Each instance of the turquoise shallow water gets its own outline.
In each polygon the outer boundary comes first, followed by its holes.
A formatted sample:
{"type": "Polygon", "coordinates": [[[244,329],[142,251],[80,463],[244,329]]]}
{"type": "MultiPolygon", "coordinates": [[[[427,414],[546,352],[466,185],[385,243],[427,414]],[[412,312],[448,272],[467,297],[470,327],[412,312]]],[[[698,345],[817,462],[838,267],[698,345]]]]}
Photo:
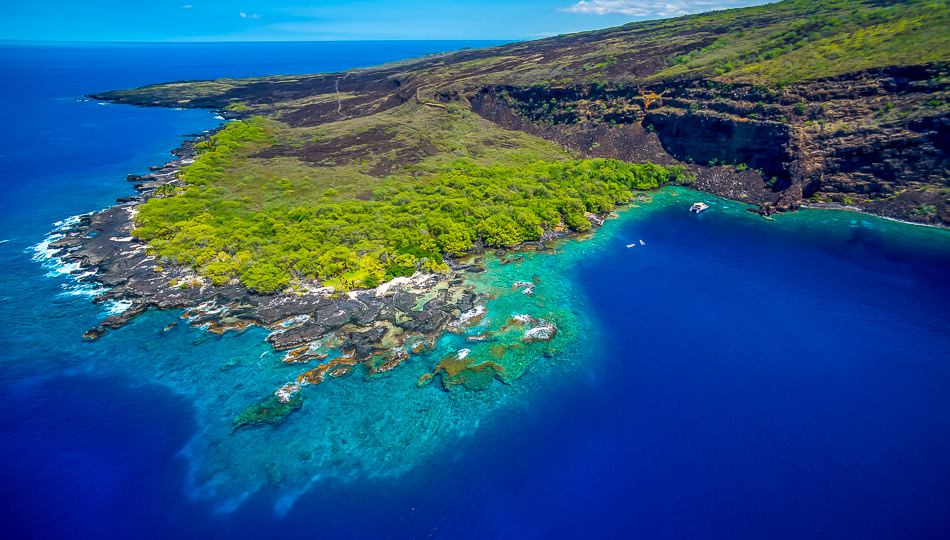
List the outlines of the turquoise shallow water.
{"type": "Polygon", "coordinates": [[[66,163],[30,155],[9,135],[3,165],[18,172],[0,205],[9,225],[0,247],[0,384],[6,412],[1,419],[0,499],[8,529],[26,537],[272,536],[273,532],[337,537],[805,537],[939,537],[950,528],[950,425],[950,310],[950,233],[841,212],[809,210],[767,222],[731,202],[681,189],[665,190],[640,207],[622,210],[592,237],[555,244],[555,253],[523,253],[525,262],[503,266],[492,254],[483,258],[490,272],[468,278],[479,289],[496,296],[475,333],[522,314],[555,321],[560,329],[549,358],[534,353],[524,374],[507,386],[497,381],[481,392],[416,384],[446,354],[468,347],[477,358],[491,358],[491,347],[448,334],[433,353],[413,357],[384,378],[366,382],[359,374],[305,389],[306,403],[282,425],[230,431],[233,416],[307,368],[282,364],[260,328],[218,336],[190,327],[174,312],[150,312],[93,344],[78,337],[107,314],[51,263],[31,260],[52,223],[128,193],[123,177],[160,162],[182,134],[215,126],[208,113],[113,106],[40,96],[33,108],[78,127],[79,133],[38,116],[35,129],[81,147],[66,163]],[[696,217],[684,211],[695,199],[709,202],[712,210],[696,217]],[[511,288],[513,281],[538,281],[532,296],[511,288]],[[159,331],[175,320],[181,323],[167,335],[159,331]],[[95,154],[107,144],[116,156],[95,154]]]}

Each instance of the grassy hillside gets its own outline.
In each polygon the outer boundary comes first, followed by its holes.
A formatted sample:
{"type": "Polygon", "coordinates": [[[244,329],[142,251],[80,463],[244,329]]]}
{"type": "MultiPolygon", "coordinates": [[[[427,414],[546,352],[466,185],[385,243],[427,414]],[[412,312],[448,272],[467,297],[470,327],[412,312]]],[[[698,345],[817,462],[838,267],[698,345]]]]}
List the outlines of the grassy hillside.
{"type": "Polygon", "coordinates": [[[671,65],[653,77],[662,78],[685,74],[718,77],[721,81],[742,82],[779,86],[811,78],[823,78],[876,67],[910,65],[947,60],[950,53],[950,8],[946,2],[820,2],[800,0],[772,5],[711,14],[690,18],[695,28],[716,39],[708,45],[675,56],[668,60],[671,65]]]}
{"type": "MultiPolygon", "coordinates": [[[[353,70],[349,74],[383,73],[391,77],[423,77],[428,91],[461,89],[496,84],[509,85],[603,83],[621,84],[698,77],[776,87],[805,79],[821,78],[872,68],[950,61],[950,5],[947,1],[905,0],[891,2],[880,0],[846,0],[835,2],[812,0],[786,0],[778,3],[637,23],[609,29],[565,35],[480,50],[468,50],[353,70]]],[[[150,99],[163,104],[172,102],[187,106],[194,101],[219,104],[222,99],[240,103],[239,94],[294,90],[314,81],[312,76],[291,75],[243,79],[171,83],[108,93],[111,97],[133,100],[150,99]]],[[[305,99],[316,99],[329,93],[317,89],[305,99]]],[[[294,104],[286,93],[278,101],[294,104]]]]}

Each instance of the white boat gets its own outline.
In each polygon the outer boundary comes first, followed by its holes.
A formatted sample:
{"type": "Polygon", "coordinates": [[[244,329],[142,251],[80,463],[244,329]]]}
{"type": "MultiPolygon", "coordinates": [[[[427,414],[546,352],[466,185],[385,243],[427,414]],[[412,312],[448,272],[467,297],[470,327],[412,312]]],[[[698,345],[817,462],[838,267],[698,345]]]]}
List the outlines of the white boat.
{"type": "Polygon", "coordinates": [[[696,202],[690,207],[689,211],[695,213],[700,213],[708,209],[709,207],[708,205],[702,202],[696,202]]]}
{"type": "Polygon", "coordinates": [[[631,248],[636,246],[636,243],[631,243],[633,244],[627,244],[626,246],[627,248],[631,248]]]}

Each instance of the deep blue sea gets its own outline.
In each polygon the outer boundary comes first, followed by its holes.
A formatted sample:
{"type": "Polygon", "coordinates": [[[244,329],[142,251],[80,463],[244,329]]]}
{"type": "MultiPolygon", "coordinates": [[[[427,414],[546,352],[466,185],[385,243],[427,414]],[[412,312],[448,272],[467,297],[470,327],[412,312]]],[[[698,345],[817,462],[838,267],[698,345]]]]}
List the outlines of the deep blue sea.
{"type": "MultiPolygon", "coordinates": [[[[552,359],[541,359],[515,384],[475,393],[414,385],[420,374],[431,370],[425,358],[412,360],[379,382],[355,377],[313,388],[306,405],[283,424],[230,432],[230,418],[293,375],[264,341],[261,328],[221,337],[181,324],[166,336],[158,332],[180,314],[154,311],[93,343],[79,338],[109,310],[37,248],[61,220],[101,208],[132,191],[124,176],[167,161],[183,135],[213,128],[219,123],[209,111],[139,108],[82,100],[86,93],[172,80],[332,71],[368,65],[486,42],[346,42],[342,43],[85,45],[0,42],[0,319],[0,530],[4,538],[266,538],[275,537],[390,538],[950,538],[950,232],[906,225],[852,213],[812,210],[765,221],[732,202],[682,189],[662,191],[648,204],[622,211],[591,239],[564,243],[556,255],[533,255],[519,265],[491,265],[479,287],[498,287],[498,311],[560,310],[569,344],[552,359]],[[536,275],[542,280],[532,301],[505,293],[512,280],[536,275]],[[695,199],[712,206],[698,217],[684,211],[695,199]]],[[[439,346],[458,348],[451,335],[439,346]]]]}

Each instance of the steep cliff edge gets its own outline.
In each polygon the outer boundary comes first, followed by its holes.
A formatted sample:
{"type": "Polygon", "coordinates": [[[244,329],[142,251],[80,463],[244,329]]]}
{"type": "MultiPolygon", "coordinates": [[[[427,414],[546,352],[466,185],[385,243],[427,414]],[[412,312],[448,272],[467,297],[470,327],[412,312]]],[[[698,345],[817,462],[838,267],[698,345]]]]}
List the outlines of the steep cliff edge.
{"type": "Polygon", "coordinates": [[[521,130],[556,142],[585,156],[668,163],[677,161],[696,164],[697,188],[719,195],[780,210],[796,209],[804,201],[855,206],[872,213],[931,224],[950,225],[950,116],[945,105],[950,97],[947,63],[874,69],[823,79],[809,80],[773,90],[751,85],[721,83],[702,79],[685,80],[640,87],[593,86],[573,87],[497,87],[479,90],[472,98],[473,110],[506,128],[521,130]]]}

